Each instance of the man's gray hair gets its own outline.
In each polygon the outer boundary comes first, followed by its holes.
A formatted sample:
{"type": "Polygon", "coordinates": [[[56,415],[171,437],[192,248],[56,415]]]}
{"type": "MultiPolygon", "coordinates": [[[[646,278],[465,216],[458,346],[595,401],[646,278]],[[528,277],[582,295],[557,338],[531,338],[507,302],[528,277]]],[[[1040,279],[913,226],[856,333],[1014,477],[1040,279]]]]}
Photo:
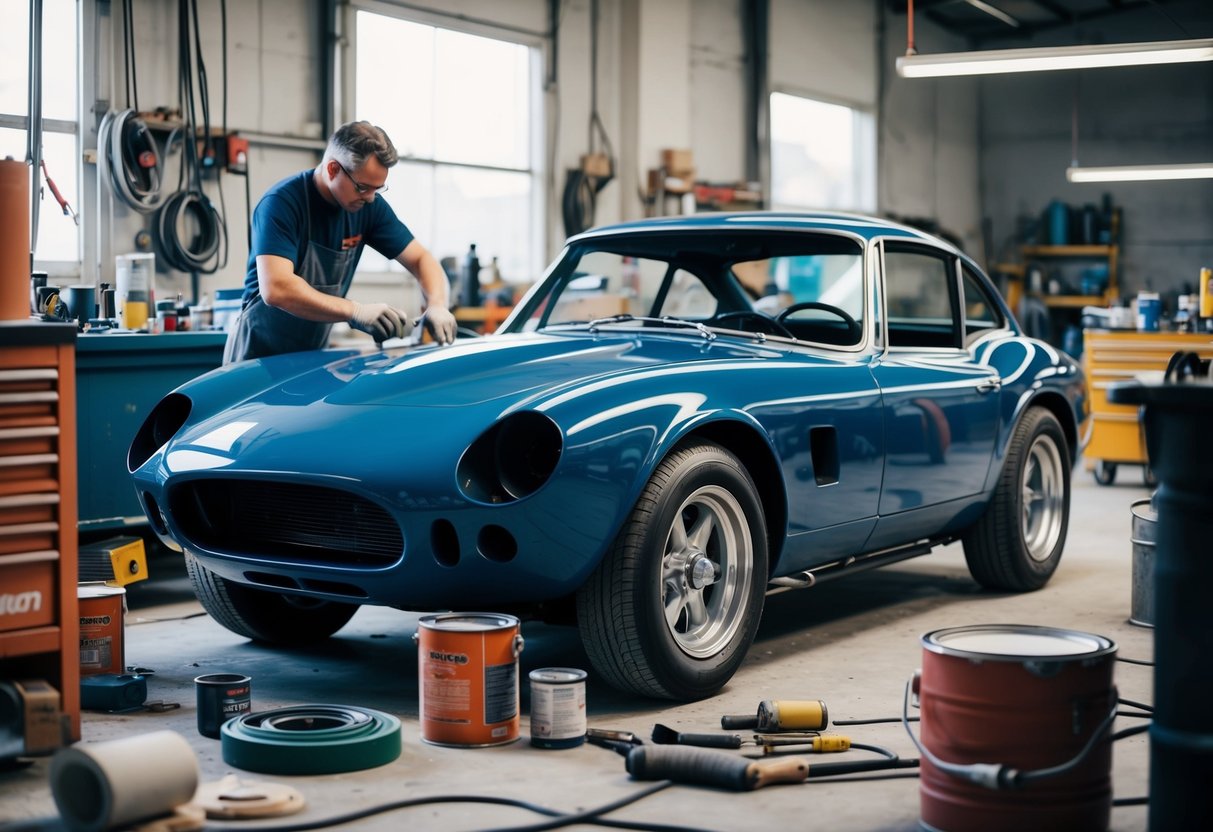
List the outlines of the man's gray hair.
{"type": "Polygon", "coordinates": [[[398,154],[391,140],[382,129],[366,121],[354,121],[340,126],[329,139],[324,156],[324,161],[334,159],[351,170],[359,170],[373,154],[386,169],[392,167],[398,161],[398,154]]]}

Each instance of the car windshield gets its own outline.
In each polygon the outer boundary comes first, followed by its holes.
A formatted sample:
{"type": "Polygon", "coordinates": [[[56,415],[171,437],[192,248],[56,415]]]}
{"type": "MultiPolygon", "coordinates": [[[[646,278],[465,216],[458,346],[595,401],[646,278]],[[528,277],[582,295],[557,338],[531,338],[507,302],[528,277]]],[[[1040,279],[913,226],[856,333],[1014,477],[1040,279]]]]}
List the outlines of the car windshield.
{"type": "Polygon", "coordinates": [[[714,231],[710,232],[591,237],[569,246],[541,284],[527,296],[507,330],[516,331],[603,326],[674,326],[693,335],[704,327],[714,333],[735,332],[844,346],[858,345],[862,337],[865,304],[862,248],[856,240],[838,235],[795,233],[744,234],[714,231]]]}

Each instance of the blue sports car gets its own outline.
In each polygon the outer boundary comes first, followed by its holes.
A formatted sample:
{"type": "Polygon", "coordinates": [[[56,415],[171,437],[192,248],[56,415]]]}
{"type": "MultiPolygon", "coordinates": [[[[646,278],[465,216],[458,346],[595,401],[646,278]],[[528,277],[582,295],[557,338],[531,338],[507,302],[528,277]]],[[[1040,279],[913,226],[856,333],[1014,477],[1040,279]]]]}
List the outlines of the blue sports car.
{"type": "Polygon", "coordinates": [[[418,611],[485,609],[577,624],[596,673],[618,688],[656,697],[694,699],[714,694],[732,677],[756,633],[766,594],[930,552],[936,546],[961,539],[972,576],[986,588],[1022,591],[1041,588],[1057,568],[1067,536],[1071,473],[1087,418],[1083,375],[1072,359],[1023,334],[990,281],[972,260],[943,240],[888,221],[844,214],[746,213],[663,218],[592,230],[574,237],[496,334],[444,346],[404,344],[381,351],[329,349],[245,362],[208,373],[167,395],[148,416],[129,450],[129,467],[150,523],[166,544],[183,552],[199,599],[214,619],[240,635],[275,644],[328,638],[364,603],[418,611]]]}

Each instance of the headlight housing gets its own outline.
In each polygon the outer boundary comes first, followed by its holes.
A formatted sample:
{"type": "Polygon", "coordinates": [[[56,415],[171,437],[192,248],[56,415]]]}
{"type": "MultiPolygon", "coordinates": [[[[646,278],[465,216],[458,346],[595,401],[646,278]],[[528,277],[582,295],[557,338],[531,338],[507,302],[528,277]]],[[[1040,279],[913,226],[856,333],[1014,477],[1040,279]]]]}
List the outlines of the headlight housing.
{"type": "Polygon", "coordinates": [[[136,434],[128,451],[127,465],[130,472],[136,471],[174,436],[186,422],[192,409],[192,402],[187,396],[173,392],[160,401],[152,410],[136,434]]]}
{"type": "Polygon", "coordinates": [[[563,448],[563,438],[559,427],[547,416],[531,411],[523,411],[510,415],[496,423],[472,443],[464,453],[457,467],[459,489],[470,499],[485,503],[504,503],[522,499],[538,491],[548,480],[558,464],[563,448]]]}

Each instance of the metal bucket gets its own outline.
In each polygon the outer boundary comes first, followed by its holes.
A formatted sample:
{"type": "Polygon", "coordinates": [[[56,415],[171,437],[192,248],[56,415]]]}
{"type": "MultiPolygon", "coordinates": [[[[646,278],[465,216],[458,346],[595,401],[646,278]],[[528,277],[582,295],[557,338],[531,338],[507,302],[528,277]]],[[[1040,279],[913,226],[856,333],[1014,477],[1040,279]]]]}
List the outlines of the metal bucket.
{"type": "Polygon", "coordinates": [[[421,617],[414,639],[418,643],[419,689],[422,741],[433,744],[465,747],[497,745],[513,742],[520,737],[518,657],[523,648],[519,618],[503,614],[472,612],[435,614],[421,617]]]}
{"type": "Polygon", "coordinates": [[[923,664],[915,683],[921,707],[921,745],[925,750],[921,764],[920,803],[922,828],[942,832],[1016,832],[1027,829],[1055,829],[1070,832],[1101,832],[1108,827],[1112,801],[1110,740],[1099,741],[1084,758],[1080,755],[1116,705],[1117,695],[1112,680],[1117,645],[1102,636],[1055,628],[1026,625],[976,625],[932,631],[923,636],[923,664]],[[986,788],[950,770],[997,762],[1029,774],[1072,763],[1071,767],[1053,776],[1037,776],[1013,788],[986,788]]]}
{"type": "Polygon", "coordinates": [[[1131,505],[1132,519],[1131,535],[1132,551],[1132,590],[1130,623],[1137,626],[1154,627],[1154,562],[1157,537],[1157,515],[1153,508],[1151,498],[1136,501],[1131,505]]]}

